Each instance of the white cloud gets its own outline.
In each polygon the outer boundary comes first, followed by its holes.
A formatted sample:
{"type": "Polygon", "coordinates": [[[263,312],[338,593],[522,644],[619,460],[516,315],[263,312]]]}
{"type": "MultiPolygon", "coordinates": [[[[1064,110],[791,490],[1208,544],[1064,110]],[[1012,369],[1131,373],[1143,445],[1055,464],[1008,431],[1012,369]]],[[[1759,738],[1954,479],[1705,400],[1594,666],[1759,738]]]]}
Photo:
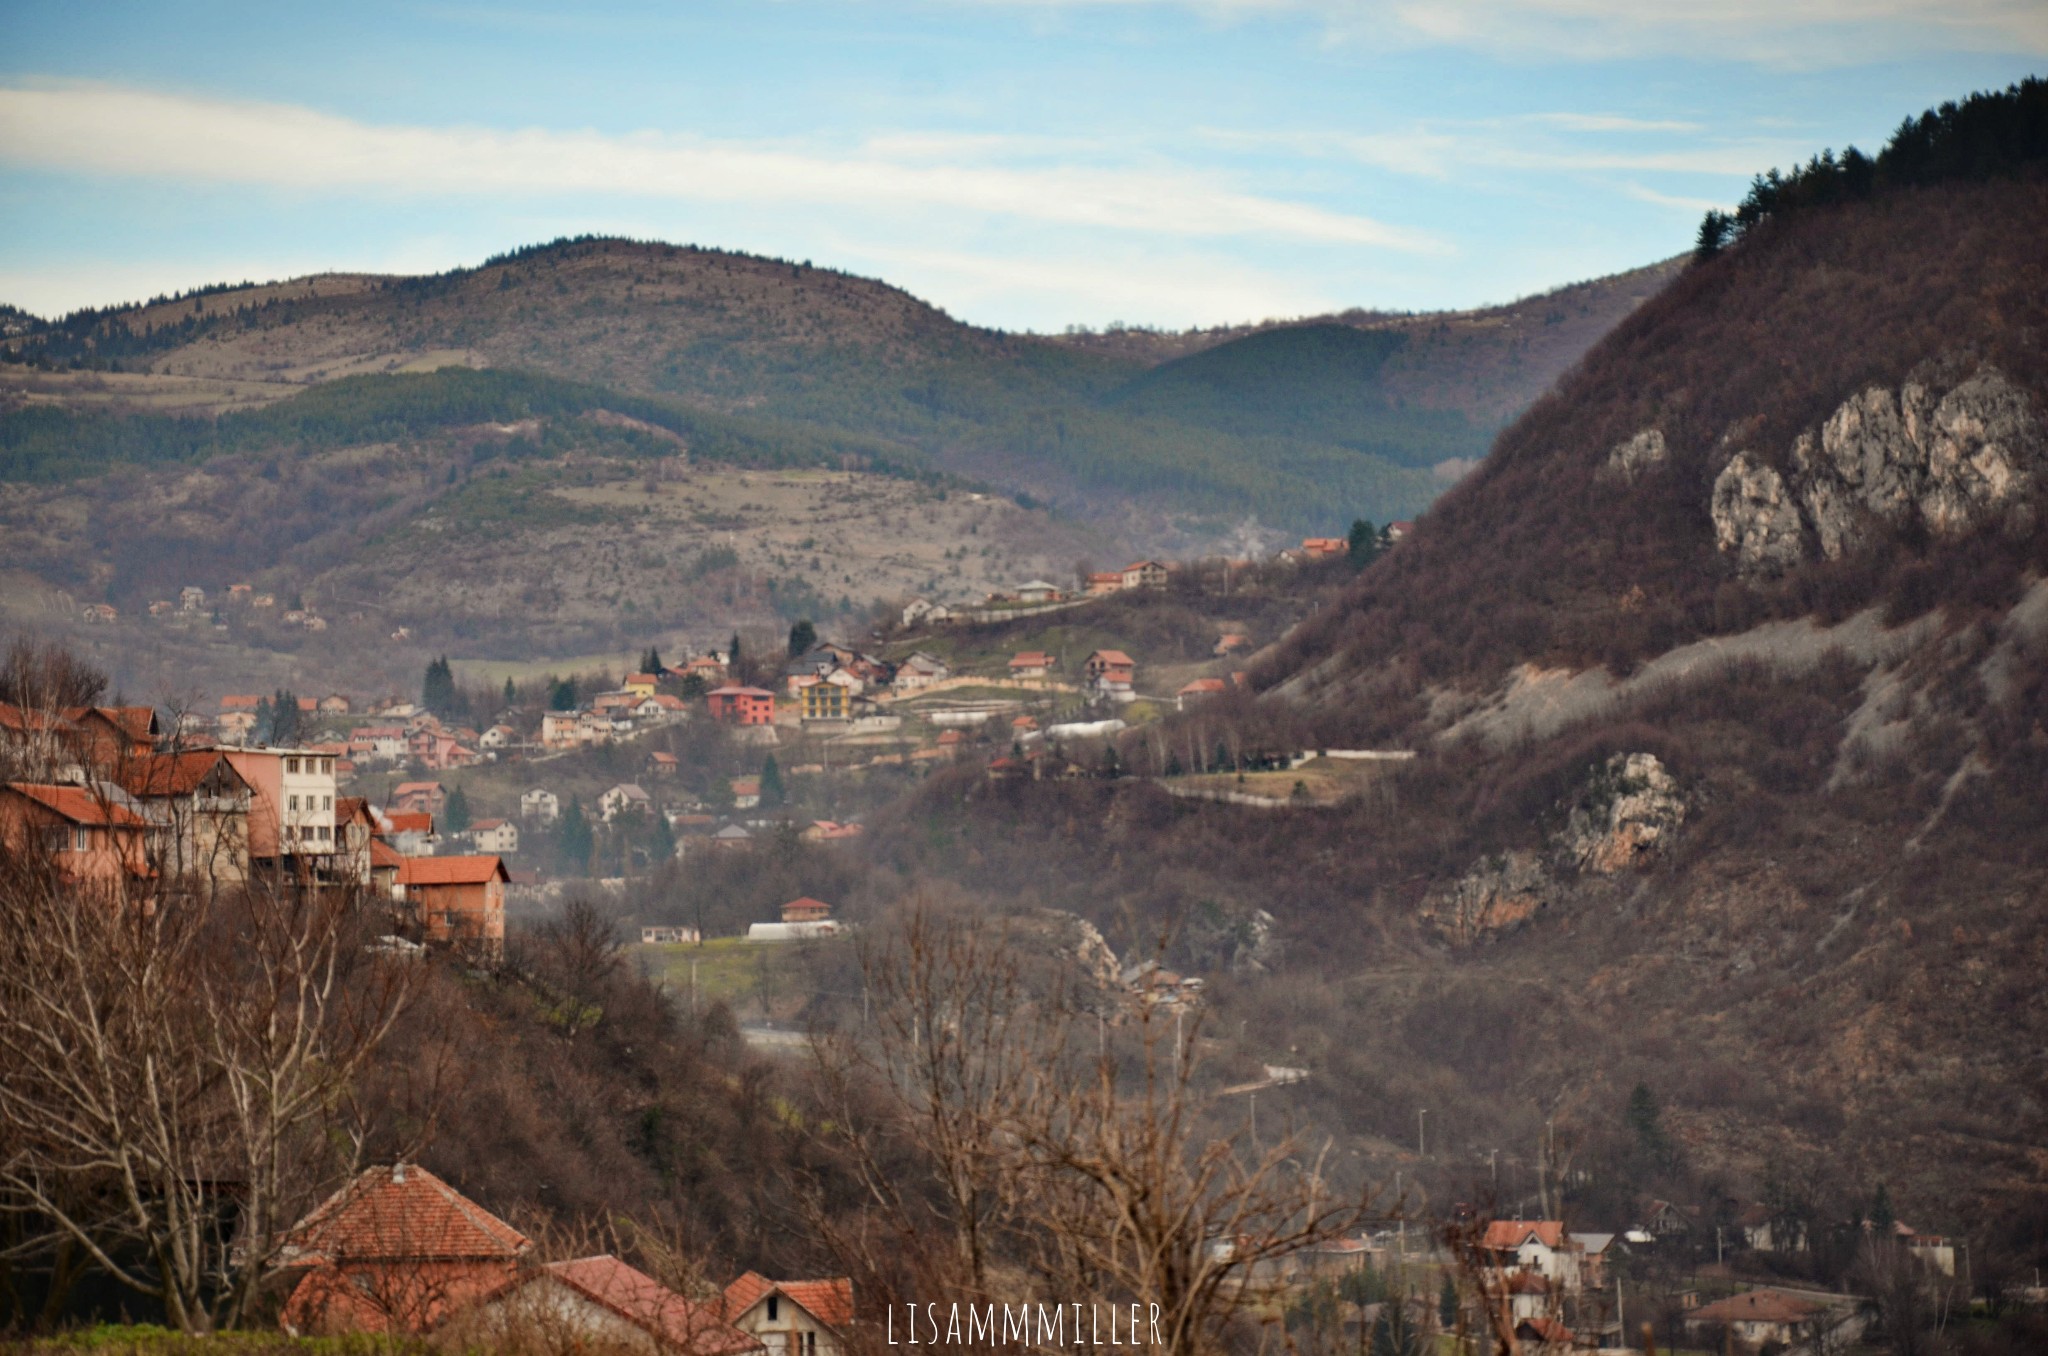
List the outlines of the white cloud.
{"type": "Polygon", "coordinates": [[[1474,47],[1521,59],[1605,60],[1654,55],[1730,58],[1777,66],[1826,67],[1939,51],[2048,54],[2048,6],[2037,0],[1693,0],[983,0],[987,3],[1049,9],[1127,5],[1174,5],[1223,21],[1289,15],[1321,21],[1332,44],[1363,40],[1379,46],[1402,42],[1474,47]]]}
{"type": "Polygon", "coordinates": [[[888,155],[867,147],[845,155],[810,147],[749,144],[654,132],[613,135],[587,131],[374,125],[297,106],[220,101],[111,86],[70,84],[0,89],[0,161],[62,172],[251,184],[297,190],[402,194],[600,195],[731,204],[828,206],[916,213],[940,208],[989,218],[1117,230],[1166,237],[1265,237],[1440,254],[1449,248],[1429,233],[1241,190],[1212,176],[1171,169],[1009,167],[965,159],[935,159],[941,143],[926,142],[914,154],[888,155]]]}
{"type": "Polygon", "coordinates": [[[1170,327],[1227,323],[1256,318],[1321,313],[1338,308],[1335,299],[1300,283],[1210,257],[1168,256],[1149,250],[1109,256],[1030,257],[845,242],[833,252],[837,257],[866,262],[915,294],[946,297],[949,309],[972,314],[1006,314],[1042,329],[1073,321],[1099,325],[1127,317],[1170,327]]]}
{"type": "Polygon", "coordinates": [[[1472,169],[1574,172],[1642,172],[1749,177],[1775,164],[1785,164],[1804,156],[1806,141],[1789,139],[1714,140],[1702,144],[1681,134],[1688,124],[1610,119],[1599,115],[1547,114],[1516,118],[1421,124],[1396,132],[1358,134],[1319,131],[1249,133],[1209,129],[1201,133],[1211,144],[1239,150],[1273,148],[1308,157],[1343,159],[1417,177],[1445,180],[1472,169]],[[1627,122],[1626,131],[1659,132],[1662,139],[1647,145],[1635,141],[1619,148],[1610,142],[1590,143],[1527,130],[1531,124],[1559,126],[1570,131],[1602,132],[1613,121],[1627,122]]]}
{"type": "Polygon", "coordinates": [[[1623,186],[1623,192],[1628,196],[1640,201],[1681,210],[1690,214],[1702,214],[1709,210],[1730,208],[1731,203],[1663,193],[1639,184],[1630,183],[1623,186]]]}

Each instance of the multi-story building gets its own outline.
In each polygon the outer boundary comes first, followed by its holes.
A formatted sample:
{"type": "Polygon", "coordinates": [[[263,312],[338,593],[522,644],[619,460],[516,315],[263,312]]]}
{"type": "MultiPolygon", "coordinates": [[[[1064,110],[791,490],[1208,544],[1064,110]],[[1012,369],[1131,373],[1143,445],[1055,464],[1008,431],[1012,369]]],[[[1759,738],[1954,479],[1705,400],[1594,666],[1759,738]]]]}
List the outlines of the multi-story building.
{"type": "Polygon", "coordinates": [[[253,862],[276,868],[326,870],[338,848],[336,829],[336,755],[299,748],[228,749],[225,756],[252,791],[248,828],[249,853],[253,862]]]}

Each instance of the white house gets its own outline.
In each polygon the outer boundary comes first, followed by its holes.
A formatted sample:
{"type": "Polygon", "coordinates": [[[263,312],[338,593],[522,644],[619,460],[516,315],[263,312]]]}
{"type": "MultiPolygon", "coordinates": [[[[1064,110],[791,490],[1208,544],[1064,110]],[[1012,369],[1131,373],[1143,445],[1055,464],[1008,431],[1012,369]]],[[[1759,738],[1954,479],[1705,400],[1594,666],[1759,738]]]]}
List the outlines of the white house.
{"type": "Polygon", "coordinates": [[[470,830],[470,838],[477,852],[502,855],[516,853],[519,845],[519,831],[518,826],[504,819],[487,819],[474,822],[470,830]]]}
{"type": "Polygon", "coordinates": [[[543,788],[536,787],[528,790],[522,794],[520,803],[522,817],[536,820],[543,824],[555,822],[560,816],[560,803],[556,794],[543,788]]]}
{"type": "Polygon", "coordinates": [[[602,794],[597,802],[600,813],[604,821],[611,822],[623,815],[639,812],[651,813],[653,808],[652,798],[638,784],[617,784],[602,794]]]}
{"type": "Polygon", "coordinates": [[[490,750],[499,750],[509,747],[518,741],[518,732],[511,726],[504,724],[495,724],[480,734],[478,741],[479,748],[490,750]]]}
{"type": "Polygon", "coordinates": [[[908,692],[927,688],[951,676],[949,667],[935,656],[919,651],[906,658],[898,667],[892,685],[899,691],[908,692]]]}
{"type": "Polygon", "coordinates": [[[769,1356],[840,1356],[843,1334],[854,1318],[852,1285],[849,1279],[774,1281],[750,1271],[727,1286],[723,1296],[725,1320],[763,1343],[769,1356]]]}
{"type": "Polygon", "coordinates": [[[1562,1222],[1556,1220],[1522,1221],[1495,1220],[1488,1225],[1482,1246],[1503,1265],[1536,1273],[1568,1290],[1577,1291],[1579,1284],[1578,1246],[1565,1234],[1562,1222]]]}

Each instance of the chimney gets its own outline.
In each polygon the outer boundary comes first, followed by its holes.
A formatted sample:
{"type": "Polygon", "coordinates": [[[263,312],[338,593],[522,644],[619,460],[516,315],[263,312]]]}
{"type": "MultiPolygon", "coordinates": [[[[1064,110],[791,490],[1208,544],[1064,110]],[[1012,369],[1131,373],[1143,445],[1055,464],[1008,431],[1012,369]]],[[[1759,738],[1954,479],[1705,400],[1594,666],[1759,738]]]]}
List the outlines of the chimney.
{"type": "Polygon", "coordinates": [[[391,1176],[392,1184],[397,1185],[404,1185],[406,1175],[406,1166],[402,1161],[394,1164],[391,1176]]]}

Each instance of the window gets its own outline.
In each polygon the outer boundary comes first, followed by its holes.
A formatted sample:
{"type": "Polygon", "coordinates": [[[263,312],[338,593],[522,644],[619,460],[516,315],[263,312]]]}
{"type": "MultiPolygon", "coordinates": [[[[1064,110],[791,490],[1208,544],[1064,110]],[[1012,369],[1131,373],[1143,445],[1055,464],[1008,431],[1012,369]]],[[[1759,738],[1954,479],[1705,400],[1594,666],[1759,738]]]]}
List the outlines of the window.
{"type": "Polygon", "coordinates": [[[323,796],[322,809],[331,811],[333,808],[333,797],[331,796],[323,796]]]}
{"type": "Polygon", "coordinates": [[[317,836],[322,841],[330,841],[331,837],[331,831],[328,826],[322,825],[317,828],[317,836]]]}
{"type": "Polygon", "coordinates": [[[293,794],[288,797],[288,809],[293,812],[299,811],[299,795],[293,794]]]}
{"type": "Polygon", "coordinates": [[[817,1333],[810,1331],[802,1333],[801,1344],[803,1356],[816,1356],[817,1350],[817,1333]]]}
{"type": "Polygon", "coordinates": [[[779,1315],[779,1298],[771,1295],[767,1302],[767,1317],[770,1322],[778,1321],[779,1315]]]}
{"type": "Polygon", "coordinates": [[[90,831],[83,827],[75,827],[72,832],[72,850],[81,853],[88,851],[90,847],[90,831]]]}
{"type": "Polygon", "coordinates": [[[295,757],[285,759],[286,765],[285,769],[287,773],[296,774],[300,772],[300,759],[295,757]]]}

